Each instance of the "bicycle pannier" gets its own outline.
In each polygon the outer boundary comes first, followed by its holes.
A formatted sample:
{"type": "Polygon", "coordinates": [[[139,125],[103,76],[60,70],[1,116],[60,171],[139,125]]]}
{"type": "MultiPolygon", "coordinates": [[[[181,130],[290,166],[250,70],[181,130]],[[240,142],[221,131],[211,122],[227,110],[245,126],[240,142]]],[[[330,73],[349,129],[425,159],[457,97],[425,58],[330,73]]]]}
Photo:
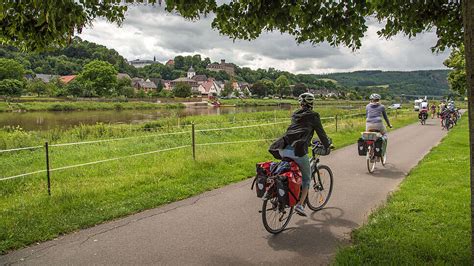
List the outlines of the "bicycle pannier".
{"type": "Polygon", "coordinates": [[[366,142],[365,142],[363,138],[359,138],[357,143],[358,153],[361,156],[366,156],[367,152],[366,142]]]}
{"type": "Polygon", "coordinates": [[[270,174],[270,169],[272,162],[268,161],[270,162],[257,163],[256,166],[256,176],[252,185],[252,190],[255,183],[256,187],[256,191],[257,197],[261,198],[264,194],[265,193],[267,184],[266,183],[267,179],[270,174]]]}
{"type": "Polygon", "coordinates": [[[302,181],[301,173],[298,166],[295,162],[291,162],[291,171],[288,172],[284,174],[287,177],[288,181],[289,207],[294,206],[298,202],[300,194],[300,192],[302,181]]]}
{"type": "Polygon", "coordinates": [[[277,188],[277,194],[278,200],[282,206],[289,206],[289,194],[288,183],[288,179],[285,175],[281,175],[276,178],[277,188]]]}
{"type": "Polygon", "coordinates": [[[375,142],[374,149],[374,154],[379,157],[382,157],[382,153],[383,145],[384,140],[383,137],[378,138],[375,142]]]}

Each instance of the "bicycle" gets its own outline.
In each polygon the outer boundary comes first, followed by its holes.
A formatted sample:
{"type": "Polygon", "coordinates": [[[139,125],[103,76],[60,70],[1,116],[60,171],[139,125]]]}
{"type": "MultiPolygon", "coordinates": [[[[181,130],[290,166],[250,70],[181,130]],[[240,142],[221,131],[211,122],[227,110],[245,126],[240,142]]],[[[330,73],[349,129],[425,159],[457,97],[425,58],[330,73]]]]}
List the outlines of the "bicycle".
{"type": "Polygon", "coordinates": [[[365,143],[364,145],[367,149],[366,157],[367,167],[369,173],[373,173],[376,164],[379,160],[384,167],[386,165],[387,157],[386,148],[386,144],[382,138],[382,134],[378,131],[370,131],[362,133],[362,140],[363,138],[365,143]],[[377,147],[376,142],[380,140],[382,141],[382,147],[377,147]],[[379,156],[380,153],[383,153],[383,156],[379,156]]]}
{"type": "Polygon", "coordinates": [[[453,118],[451,112],[447,109],[440,113],[441,123],[442,129],[446,129],[448,132],[454,125],[454,123],[453,118]]]}
{"type": "MultiPolygon", "coordinates": [[[[320,157],[324,148],[324,146],[318,141],[314,141],[312,147],[312,158],[310,159],[311,171],[311,185],[305,203],[312,211],[319,211],[327,204],[332,193],[333,185],[333,174],[331,170],[328,166],[320,164],[320,157]]],[[[265,228],[269,233],[276,234],[281,233],[287,226],[293,214],[294,206],[283,205],[279,202],[277,194],[278,190],[276,184],[276,180],[279,176],[277,175],[268,177],[266,182],[268,183],[267,189],[260,213],[262,213],[262,221],[265,228]]],[[[290,159],[284,158],[283,160],[292,160],[290,159]]]]}
{"type": "Polygon", "coordinates": [[[425,125],[426,123],[427,118],[428,120],[428,111],[426,110],[421,110],[419,114],[419,118],[421,125],[425,125]]]}

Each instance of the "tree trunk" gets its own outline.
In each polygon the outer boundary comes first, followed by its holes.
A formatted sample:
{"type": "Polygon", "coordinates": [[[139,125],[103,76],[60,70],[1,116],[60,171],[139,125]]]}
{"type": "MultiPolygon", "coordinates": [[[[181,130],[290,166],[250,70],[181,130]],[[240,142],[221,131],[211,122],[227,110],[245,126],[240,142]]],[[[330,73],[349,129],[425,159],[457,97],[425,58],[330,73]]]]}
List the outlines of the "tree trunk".
{"type": "Polygon", "coordinates": [[[464,35],[465,54],[466,62],[466,77],[467,81],[468,103],[469,132],[470,148],[470,176],[471,198],[471,255],[472,253],[471,259],[474,258],[474,236],[472,233],[472,228],[474,228],[474,173],[473,169],[474,157],[474,98],[473,100],[474,94],[474,0],[463,0],[463,13],[464,35]]]}

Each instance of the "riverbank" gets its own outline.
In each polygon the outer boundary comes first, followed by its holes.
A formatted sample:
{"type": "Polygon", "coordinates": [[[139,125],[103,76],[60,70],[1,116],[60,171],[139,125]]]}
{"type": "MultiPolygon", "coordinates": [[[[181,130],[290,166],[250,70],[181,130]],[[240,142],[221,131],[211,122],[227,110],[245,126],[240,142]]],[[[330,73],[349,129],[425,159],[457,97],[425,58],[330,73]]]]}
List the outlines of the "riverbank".
{"type": "MultiPolygon", "coordinates": [[[[273,106],[288,105],[299,106],[297,99],[222,99],[218,101],[220,101],[222,105],[243,106],[273,106]]],[[[355,101],[345,100],[327,99],[323,100],[319,99],[316,99],[315,106],[336,106],[336,105],[348,107],[352,107],[356,108],[360,106],[365,106],[367,103],[367,101],[355,101]]]]}
{"type": "MultiPolygon", "coordinates": [[[[138,125],[110,125],[80,126],[67,130],[54,130],[43,132],[29,132],[13,129],[0,131],[2,144],[6,148],[40,145],[47,139],[51,144],[50,148],[52,196],[47,195],[45,181],[45,172],[3,181],[0,192],[0,254],[36,242],[54,238],[59,235],[164,204],[182,199],[253,176],[256,162],[272,159],[266,150],[270,142],[284,132],[289,123],[289,111],[274,112],[248,113],[220,116],[205,116],[188,117],[177,126],[177,118],[169,118],[169,125],[162,121],[138,125]],[[192,158],[190,122],[196,122],[196,161],[192,158]],[[94,162],[102,162],[92,165],[87,165],[94,162]],[[74,142],[91,141],[87,143],[74,142]]],[[[0,158],[1,178],[44,169],[44,149],[38,148],[5,153],[0,158]]],[[[339,117],[337,132],[334,118],[322,119],[325,128],[337,147],[343,147],[356,141],[364,127],[364,117],[339,117]]],[[[416,121],[416,113],[404,112],[395,117],[395,113],[390,114],[394,126],[399,127],[416,121]]],[[[322,117],[334,116],[335,112],[345,111],[324,109],[320,111],[322,117]]]]}
{"type": "Polygon", "coordinates": [[[469,134],[467,117],[464,117],[461,121],[437,147],[433,149],[407,177],[400,186],[399,190],[390,196],[386,204],[371,214],[368,223],[352,233],[353,245],[340,250],[335,259],[334,265],[472,265],[471,252],[470,186],[469,179],[469,134]]]}
{"type": "Polygon", "coordinates": [[[21,112],[44,111],[80,111],[103,110],[129,110],[152,109],[171,109],[184,108],[185,106],[181,103],[161,103],[139,102],[108,102],[86,101],[60,101],[56,102],[52,101],[30,101],[26,102],[0,102],[0,112],[21,112]]]}

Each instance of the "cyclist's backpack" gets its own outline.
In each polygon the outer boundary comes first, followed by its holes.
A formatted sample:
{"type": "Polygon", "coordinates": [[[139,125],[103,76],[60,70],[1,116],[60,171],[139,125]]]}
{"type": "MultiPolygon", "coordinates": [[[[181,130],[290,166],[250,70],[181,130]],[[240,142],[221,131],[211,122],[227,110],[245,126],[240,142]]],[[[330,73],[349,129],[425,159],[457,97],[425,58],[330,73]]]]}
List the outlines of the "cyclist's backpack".
{"type": "Polygon", "coordinates": [[[374,149],[374,154],[377,156],[382,157],[383,144],[384,140],[383,137],[378,138],[375,142],[374,149]]]}
{"type": "Polygon", "coordinates": [[[270,169],[273,163],[273,162],[268,161],[268,162],[257,163],[256,166],[256,176],[252,184],[251,190],[252,188],[253,190],[254,185],[256,185],[256,191],[257,197],[261,198],[264,194],[266,190],[266,182],[269,175],[270,177],[270,169]]]}
{"type": "Polygon", "coordinates": [[[361,137],[362,138],[359,138],[357,143],[358,153],[361,156],[366,156],[367,152],[367,148],[365,140],[361,137]]]}
{"type": "Polygon", "coordinates": [[[277,194],[278,200],[282,206],[289,206],[289,196],[288,179],[285,175],[281,175],[276,178],[277,190],[277,194]]]}

